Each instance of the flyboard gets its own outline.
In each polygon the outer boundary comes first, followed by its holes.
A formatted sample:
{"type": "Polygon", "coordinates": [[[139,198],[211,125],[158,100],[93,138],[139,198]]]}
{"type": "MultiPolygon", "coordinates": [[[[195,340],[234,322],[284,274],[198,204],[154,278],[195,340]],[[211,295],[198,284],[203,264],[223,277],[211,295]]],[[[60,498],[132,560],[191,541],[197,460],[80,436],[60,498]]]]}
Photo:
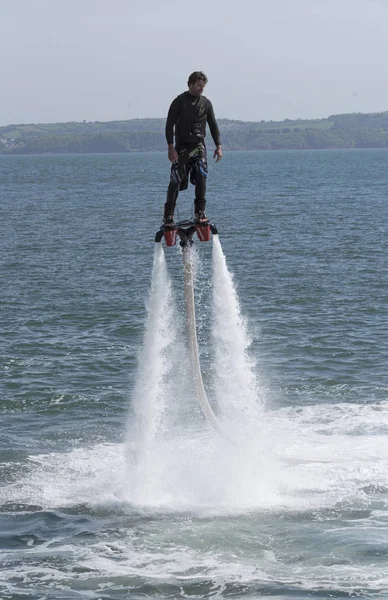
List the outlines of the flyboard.
{"type": "Polygon", "coordinates": [[[225,436],[220,424],[212,409],[207,397],[203,382],[199,357],[198,343],[196,329],[196,322],[194,298],[193,255],[192,245],[195,233],[200,241],[210,241],[211,233],[214,235],[218,234],[216,226],[209,221],[199,223],[189,220],[177,222],[173,227],[162,226],[155,236],[155,242],[160,243],[164,237],[165,242],[168,247],[175,246],[178,238],[180,238],[180,245],[182,248],[182,257],[184,273],[184,287],[186,318],[186,323],[191,361],[196,395],[204,416],[216,431],[225,438],[225,436]]]}

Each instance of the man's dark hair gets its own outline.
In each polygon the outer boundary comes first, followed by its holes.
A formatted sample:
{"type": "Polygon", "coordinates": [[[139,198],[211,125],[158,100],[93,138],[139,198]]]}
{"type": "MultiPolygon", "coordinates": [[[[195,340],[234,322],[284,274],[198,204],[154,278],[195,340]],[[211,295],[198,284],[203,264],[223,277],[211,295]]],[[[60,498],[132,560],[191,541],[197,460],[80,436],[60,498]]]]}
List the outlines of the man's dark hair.
{"type": "Polygon", "coordinates": [[[206,85],[208,81],[208,80],[207,76],[201,71],[196,71],[192,73],[191,74],[188,79],[188,86],[194,84],[199,80],[203,80],[206,85]]]}

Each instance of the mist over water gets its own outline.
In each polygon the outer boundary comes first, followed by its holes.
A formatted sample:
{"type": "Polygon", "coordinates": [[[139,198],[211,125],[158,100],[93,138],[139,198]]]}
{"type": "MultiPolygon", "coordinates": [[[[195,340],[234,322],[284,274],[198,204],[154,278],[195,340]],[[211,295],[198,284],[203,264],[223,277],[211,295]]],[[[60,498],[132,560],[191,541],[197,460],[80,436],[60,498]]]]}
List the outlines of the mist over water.
{"type": "Polygon", "coordinates": [[[165,161],[158,155],[0,158],[0,217],[6,225],[1,239],[2,323],[0,375],[2,437],[0,447],[0,598],[8,599],[115,599],[152,597],[319,598],[386,598],[388,586],[387,559],[388,488],[387,273],[385,266],[388,154],[374,152],[260,153],[225,155],[225,171],[214,170],[209,178],[217,191],[208,202],[221,235],[208,244],[195,243],[195,294],[200,357],[207,396],[229,439],[225,439],[210,427],[200,409],[191,379],[185,326],[181,251],[153,243],[150,220],[159,223],[161,209],[150,196],[148,163],[152,159],[155,190],[165,174],[165,161]],[[133,227],[133,197],[144,218],[133,227]],[[236,180],[246,183],[236,198],[236,180]]]}

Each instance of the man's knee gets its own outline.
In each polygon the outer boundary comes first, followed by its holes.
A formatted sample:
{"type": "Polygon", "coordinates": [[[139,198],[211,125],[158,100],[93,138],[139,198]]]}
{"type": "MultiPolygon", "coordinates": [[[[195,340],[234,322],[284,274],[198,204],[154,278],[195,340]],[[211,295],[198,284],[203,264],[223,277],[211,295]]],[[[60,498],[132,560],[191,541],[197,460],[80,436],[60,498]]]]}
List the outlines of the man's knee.
{"type": "Polygon", "coordinates": [[[173,185],[179,187],[181,185],[184,178],[184,173],[183,169],[178,166],[178,164],[174,164],[171,168],[170,177],[170,185],[173,185]]]}
{"type": "Polygon", "coordinates": [[[205,187],[206,185],[207,172],[206,165],[203,164],[202,161],[198,161],[192,169],[190,175],[190,182],[197,187],[201,186],[205,187]]]}
{"type": "Polygon", "coordinates": [[[198,175],[206,180],[208,174],[207,163],[202,159],[198,161],[197,167],[197,171],[198,175]]]}

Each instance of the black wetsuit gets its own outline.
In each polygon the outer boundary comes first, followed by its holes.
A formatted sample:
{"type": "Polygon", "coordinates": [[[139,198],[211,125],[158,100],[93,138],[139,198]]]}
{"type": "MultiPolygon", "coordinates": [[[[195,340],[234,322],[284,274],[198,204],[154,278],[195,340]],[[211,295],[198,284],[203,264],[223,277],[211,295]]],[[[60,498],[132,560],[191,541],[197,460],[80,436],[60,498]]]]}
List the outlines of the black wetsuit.
{"type": "Polygon", "coordinates": [[[216,146],[220,145],[220,134],[211,102],[205,96],[194,96],[187,91],[175,98],[169,109],[165,130],[167,143],[172,145],[174,137],[174,127],[175,129],[175,148],[178,154],[178,163],[171,166],[171,173],[164,213],[165,220],[174,215],[175,206],[179,191],[187,189],[189,178],[191,183],[195,185],[195,214],[205,212],[206,197],[207,157],[205,142],[206,126],[208,122],[212,137],[216,146]]]}

